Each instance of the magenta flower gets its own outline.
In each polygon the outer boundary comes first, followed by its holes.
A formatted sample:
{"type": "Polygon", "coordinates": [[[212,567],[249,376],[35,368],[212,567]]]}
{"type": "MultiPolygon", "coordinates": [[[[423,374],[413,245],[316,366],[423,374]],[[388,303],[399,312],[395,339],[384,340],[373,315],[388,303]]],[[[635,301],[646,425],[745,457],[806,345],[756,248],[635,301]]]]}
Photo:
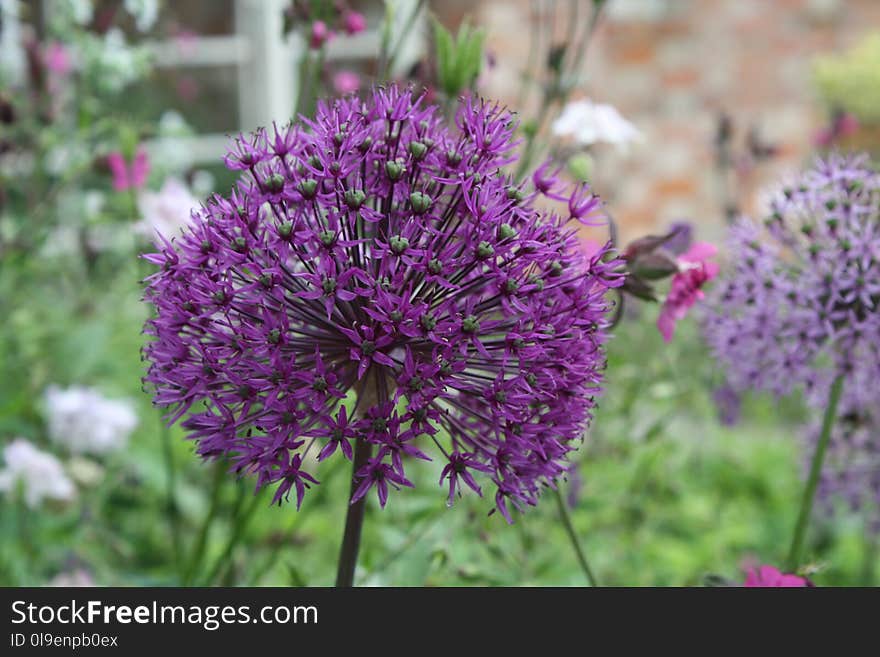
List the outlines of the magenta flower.
{"type": "Polygon", "coordinates": [[[309,44],[311,48],[317,50],[324,46],[334,35],[325,22],[318,19],[311,24],[309,44]]]}
{"type": "Polygon", "coordinates": [[[72,59],[69,50],[61,42],[53,41],[46,46],[44,53],[44,62],[47,68],[53,73],[62,77],[67,75],[72,69],[72,59]]]}
{"type": "Polygon", "coordinates": [[[717,254],[717,248],[706,242],[697,242],[676,260],[679,271],[673,276],[670,290],[660,312],[657,322],[657,326],[665,341],[669,342],[673,338],[676,322],[684,318],[691,307],[699,300],[704,298],[703,285],[715,277],[719,271],[719,265],[708,260],[717,254]]]}
{"type": "MultiPolygon", "coordinates": [[[[495,486],[497,509],[510,521],[510,509],[535,504],[541,492],[567,470],[567,456],[582,438],[603,380],[609,288],[621,285],[620,261],[608,256],[608,245],[586,258],[569,214],[587,221],[596,203],[577,188],[570,214],[542,213],[534,207],[539,194],[516,185],[502,168],[514,162],[515,118],[501,107],[474,99],[463,100],[450,127],[440,111],[402,88],[375,89],[366,101],[351,96],[319,106],[315,119],[238,139],[226,158],[228,168],[244,172],[231,196],[210,198],[185,233],[146,258],[159,269],[147,280],[146,298],[157,310],[145,329],[152,339],[144,346],[156,403],[182,424],[205,458],[229,457],[240,474],[256,474],[258,486],[276,485],[276,503],[295,492],[298,503],[317,478],[315,465],[304,471],[305,456],[315,445],[321,466],[338,455],[354,460],[353,503],[374,489],[383,506],[391,490],[415,485],[406,474],[414,461],[438,457],[446,462],[442,477],[453,500],[464,487],[481,493],[480,478],[495,486]]],[[[557,181],[547,174],[541,179],[549,192],[561,195],[557,181]]]]}
{"type": "Polygon", "coordinates": [[[346,10],[343,14],[342,19],[343,27],[346,33],[350,35],[354,35],[363,31],[366,29],[367,25],[366,19],[363,14],[352,10],[346,10]]]}
{"type": "Polygon", "coordinates": [[[783,573],[774,567],[769,565],[763,565],[756,568],[749,568],[747,574],[744,584],[745,587],[812,587],[813,585],[809,580],[793,574],[783,573]]]}
{"type": "Polygon", "coordinates": [[[827,148],[833,145],[838,141],[854,134],[859,130],[859,121],[854,115],[848,112],[839,111],[835,113],[832,117],[829,125],[820,130],[814,140],[816,145],[827,148]]]}
{"type": "Polygon", "coordinates": [[[333,79],[333,87],[336,92],[341,95],[346,95],[357,92],[360,88],[361,81],[359,75],[353,71],[345,70],[341,70],[334,74],[333,79]]]}
{"type": "Polygon", "coordinates": [[[150,168],[149,158],[146,151],[139,146],[131,163],[127,163],[122,153],[117,151],[109,154],[106,158],[113,177],[113,186],[116,191],[123,191],[131,189],[141,189],[145,185],[150,168]]]}

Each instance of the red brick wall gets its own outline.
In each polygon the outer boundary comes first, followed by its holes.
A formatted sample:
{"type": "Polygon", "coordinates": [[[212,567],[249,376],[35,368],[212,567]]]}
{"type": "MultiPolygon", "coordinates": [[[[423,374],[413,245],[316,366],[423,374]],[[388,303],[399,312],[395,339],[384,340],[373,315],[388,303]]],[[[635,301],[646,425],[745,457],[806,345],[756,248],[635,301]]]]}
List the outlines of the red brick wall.
{"type": "MultiPolygon", "coordinates": [[[[607,148],[597,151],[594,185],[610,203],[627,237],[659,228],[681,217],[697,222],[704,237],[717,238],[723,224],[717,181],[713,171],[713,138],[717,114],[724,109],[734,118],[740,142],[748,125],[755,124],[766,139],[780,144],[781,156],[747,175],[740,202],[747,207],[753,203],[754,191],[787,170],[798,167],[810,156],[814,136],[825,118],[810,82],[810,62],[814,54],[848,48],[871,30],[880,30],[880,0],[612,0],[608,16],[597,32],[583,67],[584,80],[574,94],[614,105],[643,131],[645,139],[626,155],[607,148]]],[[[499,62],[484,86],[484,92],[515,106],[517,85],[527,58],[529,34],[551,19],[555,7],[557,34],[562,36],[568,1],[480,0],[474,2],[452,1],[434,2],[432,8],[445,22],[454,23],[467,14],[488,29],[488,47],[499,62]],[[538,15],[531,15],[530,6],[540,7],[538,15]]]]}

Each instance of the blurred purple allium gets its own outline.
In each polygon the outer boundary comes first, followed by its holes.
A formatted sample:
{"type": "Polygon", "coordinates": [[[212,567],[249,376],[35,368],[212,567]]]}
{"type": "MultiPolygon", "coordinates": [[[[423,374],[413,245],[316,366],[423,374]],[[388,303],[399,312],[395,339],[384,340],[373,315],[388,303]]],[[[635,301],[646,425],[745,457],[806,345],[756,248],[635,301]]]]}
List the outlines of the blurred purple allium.
{"type": "Polygon", "coordinates": [[[510,521],[510,508],[535,504],[543,484],[554,485],[589,421],[605,368],[607,289],[622,284],[618,261],[609,256],[609,246],[586,258],[570,220],[591,221],[600,202],[581,185],[566,197],[569,210],[562,215],[540,213],[532,205],[540,192],[561,196],[558,182],[544,170],[539,192],[526,192],[500,169],[513,162],[515,119],[498,105],[465,98],[450,128],[437,110],[404,88],[376,88],[366,101],[351,97],[320,105],[315,119],[238,139],[225,162],[243,175],[229,198],[211,198],[182,237],[145,257],[160,269],[147,280],[146,299],[156,306],[156,317],[147,322],[147,380],[155,389],[155,403],[170,409],[169,421],[180,420],[204,457],[229,456],[239,474],[257,474],[257,486],[276,485],[275,502],[285,500],[294,488],[298,506],[317,473],[303,464],[314,444],[320,462],[337,454],[351,460],[353,444],[370,447],[371,457],[357,473],[356,500],[374,486],[383,506],[390,487],[412,486],[404,471],[409,458],[428,459],[427,450],[446,461],[440,480],[448,485],[450,501],[465,486],[480,493],[479,477],[493,481],[497,509],[510,521]]]}
{"type": "Polygon", "coordinates": [[[720,423],[725,426],[734,426],[739,422],[741,411],[741,393],[726,383],[713,390],[712,396],[716,409],[720,423]]]}
{"type": "MultiPolygon", "coordinates": [[[[836,510],[838,503],[842,503],[848,509],[862,514],[870,529],[876,533],[880,531],[880,389],[877,384],[876,368],[861,367],[858,363],[848,376],[839,405],[818,487],[818,497],[824,511],[829,514],[836,510]]],[[[821,422],[817,420],[806,430],[805,451],[805,468],[810,467],[806,455],[813,454],[821,432],[821,422]]],[[[816,405],[821,404],[824,400],[814,399],[816,405]]]]}
{"type": "Polygon", "coordinates": [[[795,181],[779,189],[770,202],[770,213],[761,224],[743,217],[730,230],[728,270],[720,277],[707,305],[703,331],[714,354],[726,370],[727,381],[735,390],[758,388],[784,395],[801,386],[823,405],[833,376],[849,372],[856,362],[877,377],[880,371],[880,178],[866,156],[833,156],[819,161],[795,181]]]}

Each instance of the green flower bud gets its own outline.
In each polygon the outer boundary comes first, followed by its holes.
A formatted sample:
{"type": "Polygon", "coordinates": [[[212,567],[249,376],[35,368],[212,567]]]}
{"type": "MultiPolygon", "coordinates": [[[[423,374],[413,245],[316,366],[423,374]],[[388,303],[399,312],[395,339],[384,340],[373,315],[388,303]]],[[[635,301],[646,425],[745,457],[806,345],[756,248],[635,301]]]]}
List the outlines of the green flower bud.
{"type": "Polygon", "coordinates": [[[420,192],[414,192],[410,194],[410,200],[413,210],[417,214],[425,214],[431,206],[433,202],[430,197],[420,192]]]}

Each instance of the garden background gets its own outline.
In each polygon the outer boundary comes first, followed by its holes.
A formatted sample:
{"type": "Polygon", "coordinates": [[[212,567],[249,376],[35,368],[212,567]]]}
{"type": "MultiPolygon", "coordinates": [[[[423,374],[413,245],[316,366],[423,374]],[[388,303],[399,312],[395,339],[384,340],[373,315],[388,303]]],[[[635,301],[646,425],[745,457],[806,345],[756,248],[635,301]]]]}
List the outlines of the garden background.
{"type": "MultiPolygon", "coordinates": [[[[3,0],[0,151],[0,441],[7,448],[22,437],[55,457],[71,487],[31,505],[21,486],[9,485],[0,499],[0,585],[327,585],[332,583],[349,485],[349,469],[336,462],[297,512],[291,503],[272,507],[270,490],[254,494],[254,480],[226,477],[226,464],[204,464],[178,426],[167,428],[143,389],[142,328],[149,314],[141,281],[152,269],[136,255],[151,250],[151,230],[169,206],[168,180],[183,181],[178,201],[228,191],[234,175],[224,169],[215,142],[193,140],[199,135],[233,135],[274,118],[241,98],[243,62],[206,67],[200,37],[234,35],[250,2],[206,1],[152,3],[3,0]],[[80,385],[93,390],[91,414],[58,416],[58,394],[80,385]],[[58,436],[73,433],[105,436],[114,449],[77,451],[58,436]],[[151,162],[142,184],[119,185],[112,155],[121,154],[123,174],[134,183],[141,146],[151,162]],[[43,68],[42,97],[33,94],[34,56],[43,68]],[[94,414],[97,398],[122,402],[94,414]],[[85,23],[76,20],[85,5],[93,12],[85,23]],[[110,32],[124,41],[107,44],[110,32]]],[[[613,105],[640,133],[626,145],[598,144],[574,162],[614,214],[621,243],[685,222],[699,239],[721,244],[730,216],[762,208],[766,185],[802,167],[827,147],[878,150],[880,86],[880,3],[873,0],[608,0],[568,95],[613,105]]],[[[575,532],[603,585],[695,585],[744,579],[743,570],[758,563],[781,563],[790,539],[807,459],[803,439],[807,414],[799,400],[747,394],[734,418],[716,402],[723,379],[692,318],[683,321],[668,344],[656,329],[657,304],[633,302],[608,344],[607,386],[563,491],[575,532]]],[[[420,486],[394,495],[384,511],[370,498],[356,582],[365,585],[584,585],[585,579],[551,498],[508,523],[490,511],[492,500],[466,495],[450,510],[439,486],[440,464],[413,464],[420,486]]],[[[586,22],[593,2],[429,1],[409,29],[411,52],[396,62],[400,75],[422,81],[436,41],[431,15],[455,34],[465,22],[484,31],[477,91],[529,117],[541,114],[541,86],[524,87],[524,71],[542,67],[549,47],[565,39],[574,4],[586,22]]],[[[289,3],[262,3],[283,12],[271,22],[293,41],[301,110],[308,107],[312,78],[331,96],[344,70],[369,87],[385,12],[381,3],[351,2],[368,26],[351,37],[341,29],[327,45],[340,53],[324,61],[307,48],[310,24],[284,13],[289,3]]],[[[879,564],[877,536],[861,514],[819,509],[811,528],[805,573],[818,585],[875,584],[879,564]]],[[[562,109],[559,103],[537,127],[536,142],[549,150],[560,139],[550,126],[562,109]]],[[[397,15],[406,17],[418,3],[396,2],[397,15]]],[[[604,240],[604,229],[587,229],[584,235],[604,240]]]]}

